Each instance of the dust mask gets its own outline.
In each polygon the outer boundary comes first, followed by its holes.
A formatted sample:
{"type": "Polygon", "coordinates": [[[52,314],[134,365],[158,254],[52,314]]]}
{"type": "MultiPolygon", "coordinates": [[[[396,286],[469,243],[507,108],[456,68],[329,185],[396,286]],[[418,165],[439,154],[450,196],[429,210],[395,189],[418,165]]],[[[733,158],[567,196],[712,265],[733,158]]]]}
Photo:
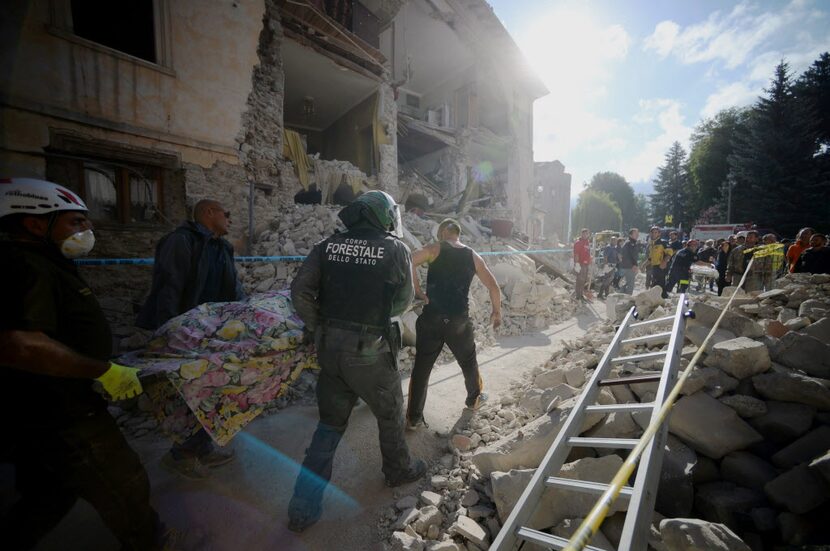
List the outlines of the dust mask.
{"type": "Polygon", "coordinates": [[[73,259],[85,256],[93,249],[95,242],[95,238],[93,230],[89,229],[71,235],[65,239],[60,244],[60,250],[64,258],[73,259]]]}

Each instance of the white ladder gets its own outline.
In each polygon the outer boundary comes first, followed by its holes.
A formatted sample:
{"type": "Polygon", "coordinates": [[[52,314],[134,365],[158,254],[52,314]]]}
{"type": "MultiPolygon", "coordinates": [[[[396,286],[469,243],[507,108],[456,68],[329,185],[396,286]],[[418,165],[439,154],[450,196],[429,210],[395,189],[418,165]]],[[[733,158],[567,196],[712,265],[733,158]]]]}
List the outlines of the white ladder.
{"type": "MultiPolygon", "coordinates": [[[[602,438],[579,437],[586,415],[590,413],[603,413],[652,411],[651,422],[657,419],[659,410],[676,381],[682,352],[686,319],[695,315],[689,309],[685,294],[680,294],[673,315],[646,321],[636,322],[637,313],[634,307],[628,312],[563,426],[491,546],[491,551],[513,551],[526,541],[550,549],[563,549],[568,543],[568,539],[549,534],[525,525],[534,513],[546,488],[602,495],[610,485],[603,483],[562,478],[558,475],[572,448],[577,447],[616,449],[632,449],[637,445],[638,439],[602,438]],[[603,405],[595,404],[601,388],[606,386],[660,381],[653,402],[603,405]],[[608,378],[612,366],[632,362],[653,361],[663,359],[663,370],[627,377],[608,378]],[[664,351],[620,356],[623,345],[650,345],[668,343],[664,351]],[[628,337],[632,329],[663,327],[671,321],[671,328],[640,337],[628,337]]],[[[668,427],[666,421],[645,449],[640,461],[633,486],[625,486],[620,493],[620,499],[628,502],[625,521],[618,551],[639,551],[646,548],[662,462],[662,453],[668,427]]],[[[589,545],[585,549],[602,551],[589,545]]]]}

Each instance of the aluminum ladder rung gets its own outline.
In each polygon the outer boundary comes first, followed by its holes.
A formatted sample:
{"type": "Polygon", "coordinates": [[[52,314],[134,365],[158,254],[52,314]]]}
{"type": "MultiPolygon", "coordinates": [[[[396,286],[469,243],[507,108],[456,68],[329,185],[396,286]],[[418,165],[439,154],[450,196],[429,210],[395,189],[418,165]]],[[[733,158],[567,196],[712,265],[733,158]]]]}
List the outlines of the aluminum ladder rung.
{"type": "Polygon", "coordinates": [[[651,325],[674,320],[674,316],[664,316],[666,317],[657,318],[652,320],[648,320],[631,324],[629,326],[630,329],[645,327],[651,325]]]}
{"type": "Polygon", "coordinates": [[[574,437],[568,438],[568,444],[575,447],[607,448],[608,449],[633,449],[637,444],[639,440],[635,439],[606,438],[574,437]]]}
{"type": "Polygon", "coordinates": [[[648,411],[654,408],[654,402],[649,402],[645,403],[632,403],[618,404],[598,405],[586,406],[586,412],[593,413],[604,413],[627,412],[631,413],[641,411],[648,411]]]}
{"type": "Polygon", "coordinates": [[[630,362],[639,362],[659,359],[665,357],[668,351],[658,351],[656,352],[652,352],[625,356],[621,356],[611,359],[611,364],[616,364],[630,362]]]}
{"type": "Polygon", "coordinates": [[[635,345],[648,344],[660,342],[668,342],[673,332],[669,331],[668,332],[664,332],[623,340],[621,341],[621,345],[635,345]]]}
{"type": "Polygon", "coordinates": [[[652,373],[646,373],[638,375],[605,379],[598,381],[597,385],[601,387],[604,386],[610,386],[626,384],[634,384],[660,381],[662,374],[661,372],[656,372],[652,373]]]}
{"type": "MultiPolygon", "coordinates": [[[[551,487],[562,489],[571,490],[576,492],[600,495],[606,491],[610,486],[606,483],[601,483],[589,481],[583,481],[558,477],[547,477],[546,484],[551,487]]],[[[620,491],[620,498],[627,499],[633,495],[633,487],[625,486],[620,491]]]]}
{"type": "MultiPolygon", "coordinates": [[[[668,433],[668,423],[664,422],[649,441],[631,438],[612,438],[580,436],[587,417],[622,412],[632,413],[647,412],[651,416],[669,394],[681,361],[688,310],[685,294],[681,294],[676,302],[673,315],[634,323],[636,314],[632,307],[621,322],[589,380],[548,450],[490,546],[491,551],[513,551],[526,541],[543,548],[560,550],[568,547],[568,538],[557,536],[529,527],[530,521],[546,490],[576,492],[597,496],[609,492],[610,484],[566,478],[558,473],[576,447],[615,450],[631,450],[644,445],[636,474],[626,481],[618,496],[626,512],[618,548],[622,551],[638,551],[646,548],[662,464],[663,443],[668,433]],[[600,404],[599,393],[609,384],[655,383],[655,398],[646,403],[600,404]],[[636,350],[623,352],[624,345],[647,345],[664,344],[665,351],[636,350]],[[624,362],[653,362],[653,366],[646,363],[640,366],[646,369],[623,370],[622,374],[617,372],[624,362]],[[649,328],[632,333],[635,328],[649,328]]],[[[599,547],[588,545],[584,549],[598,551],[599,547]]]]}
{"type": "MultiPolygon", "coordinates": [[[[537,544],[543,547],[555,549],[564,549],[570,541],[568,539],[546,533],[526,527],[520,527],[517,531],[516,535],[520,538],[528,542],[537,544]]],[[[585,545],[584,549],[590,551],[602,551],[604,549],[589,545],[585,545]]]]}

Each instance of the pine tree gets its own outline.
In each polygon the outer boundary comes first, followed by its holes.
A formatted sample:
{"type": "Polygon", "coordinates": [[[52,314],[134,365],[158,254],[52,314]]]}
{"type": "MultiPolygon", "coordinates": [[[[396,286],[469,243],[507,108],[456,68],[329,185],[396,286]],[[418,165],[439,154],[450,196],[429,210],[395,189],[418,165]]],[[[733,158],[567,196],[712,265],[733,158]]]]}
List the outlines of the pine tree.
{"type": "Polygon", "coordinates": [[[830,221],[830,53],[825,52],[806,70],[794,85],[794,91],[796,99],[806,104],[816,122],[817,144],[814,160],[817,174],[813,189],[815,204],[820,207],[814,215],[815,220],[808,225],[822,227],[824,231],[830,231],[826,226],[830,221]],[[820,205],[824,206],[823,210],[820,205]]]}
{"type": "Polygon", "coordinates": [[[734,182],[732,193],[732,221],[752,221],[763,227],[771,227],[788,236],[794,235],[798,228],[815,219],[818,209],[812,192],[817,184],[816,164],[813,158],[816,147],[815,119],[811,118],[809,106],[795,98],[788,66],[783,60],[777,67],[765,97],[760,98],[751,111],[747,123],[737,131],[733,154],[729,157],[730,175],[734,182]]]}
{"type": "Polygon", "coordinates": [[[681,227],[685,230],[689,230],[695,216],[692,191],[685,151],[679,142],[674,142],[665,156],[665,164],[658,169],[658,174],[654,184],[654,192],[651,197],[652,212],[658,224],[662,224],[667,216],[672,216],[672,225],[681,227]]]}
{"type": "Polygon", "coordinates": [[[730,108],[721,111],[711,118],[703,120],[696,126],[691,138],[691,146],[689,154],[689,172],[694,192],[694,209],[698,218],[713,219],[713,223],[726,220],[726,204],[721,195],[721,190],[727,181],[730,167],[728,160],[734,149],[733,139],[738,129],[746,121],[746,111],[735,108],[730,108]]]}

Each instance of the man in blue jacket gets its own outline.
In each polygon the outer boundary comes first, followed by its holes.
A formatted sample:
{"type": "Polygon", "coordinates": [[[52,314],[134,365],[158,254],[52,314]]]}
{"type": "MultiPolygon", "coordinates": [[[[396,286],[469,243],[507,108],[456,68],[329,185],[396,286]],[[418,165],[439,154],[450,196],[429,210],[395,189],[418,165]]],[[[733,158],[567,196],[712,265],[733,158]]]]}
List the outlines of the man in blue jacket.
{"type": "MultiPolygon", "coordinates": [[[[161,239],[156,249],[151,291],[135,323],[142,328],[155,330],[169,320],[203,303],[234,301],[245,298],[236,270],[232,245],[223,238],[229,232],[230,214],[217,200],[203,199],[194,206],[194,220],[185,222],[175,230],[161,239]]],[[[202,429],[184,442],[175,444],[162,460],[163,465],[190,479],[204,479],[208,474],[207,468],[223,465],[233,459],[233,452],[222,451],[214,446],[208,434],[202,429]]]]}

